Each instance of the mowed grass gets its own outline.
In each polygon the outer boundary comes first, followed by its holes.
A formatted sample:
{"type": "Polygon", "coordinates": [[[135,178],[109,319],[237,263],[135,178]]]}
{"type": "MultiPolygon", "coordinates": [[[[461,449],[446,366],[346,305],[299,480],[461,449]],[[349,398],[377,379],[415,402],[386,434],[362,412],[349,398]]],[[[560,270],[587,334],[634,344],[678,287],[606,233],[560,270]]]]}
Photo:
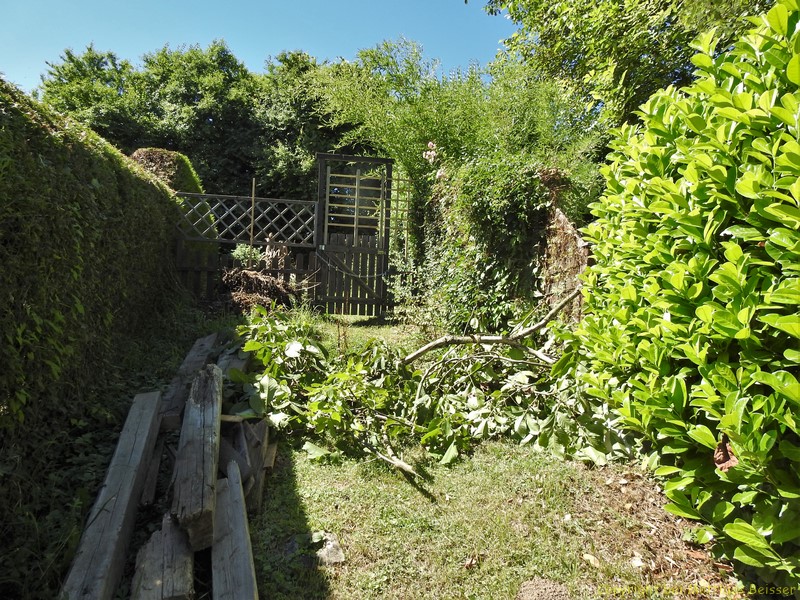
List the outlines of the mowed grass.
{"type": "Polygon", "coordinates": [[[708,594],[689,595],[683,587],[693,583],[680,580],[681,567],[667,577],[657,574],[664,557],[648,557],[646,547],[667,553],[669,561],[681,564],[680,531],[669,524],[676,520],[665,513],[661,522],[658,494],[649,482],[618,467],[597,471],[510,443],[498,442],[483,444],[472,457],[452,466],[428,465],[429,480],[416,487],[383,464],[348,461],[338,464],[320,464],[283,444],[267,492],[263,514],[250,523],[261,597],[292,599],[506,599],[515,598],[523,582],[539,577],[564,584],[572,598],[741,598],[732,579],[721,584],[701,561],[689,566],[690,577],[709,586],[708,594]],[[343,565],[315,567],[312,550],[297,547],[295,536],[323,530],[336,534],[347,558],[343,565]],[[674,537],[672,545],[664,545],[664,536],[674,537]],[[633,492],[629,478],[640,482],[633,492]],[[615,481],[629,488],[628,497],[615,481]],[[661,583],[647,587],[660,576],[661,583]]]}
{"type": "Polygon", "coordinates": [[[432,340],[425,337],[418,326],[412,324],[386,321],[382,319],[359,316],[335,315],[330,315],[323,318],[318,318],[314,320],[322,339],[322,344],[331,351],[343,352],[348,350],[356,351],[362,348],[371,340],[381,340],[393,347],[410,352],[432,340]]]}

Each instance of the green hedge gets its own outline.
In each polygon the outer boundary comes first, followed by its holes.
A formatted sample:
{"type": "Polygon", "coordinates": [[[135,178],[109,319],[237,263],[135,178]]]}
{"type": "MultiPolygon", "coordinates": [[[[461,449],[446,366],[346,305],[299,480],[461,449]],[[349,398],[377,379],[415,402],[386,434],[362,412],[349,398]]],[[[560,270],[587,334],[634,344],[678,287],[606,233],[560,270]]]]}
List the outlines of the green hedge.
{"type": "Polygon", "coordinates": [[[0,80],[0,353],[4,363],[0,373],[0,426],[8,430],[17,428],[20,421],[35,414],[49,418],[79,415],[82,409],[80,394],[83,378],[97,376],[92,370],[98,358],[113,352],[114,334],[132,330],[156,311],[168,280],[168,260],[176,212],[171,192],[95,134],[48,111],[8,83],[0,80]]]}
{"type": "Polygon", "coordinates": [[[456,167],[442,169],[442,176],[434,188],[434,200],[427,206],[426,225],[426,264],[420,278],[428,305],[438,307],[438,314],[432,317],[451,331],[463,331],[466,326],[479,331],[500,331],[506,328],[509,321],[530,308],[537,287],[536,268],[547,223],[547,210],[553,196],[551,170],[544,168],[530,155],[498,153],[468,161],[456,167]]]}
{"type": "Polygon", "coordinates": [[[800,315],[800,2],[782,0],[731,50],[717,54],[712,32],[697,40],[696,79],[691,87],[657,93],[641,108],[642,126],[621,128],[613,142],[605,196],[591,208],[598,220],[584,230],[596,263],[586,271],[584,318],[557,372],[572,364],[587,393],[612,409],[607,425],[635,433],[657,474],[664,477],[669,512],[704,523],[697,532],[698,542],[713,541],[742,568],[756,568],[759,580],[784,585],[800,584],[800,315]]]}
{"type": "Polygon", "coordinates": [[[191,193],[204,193],[201,182],[188,157],[178,152],[156,148],[141,148],[132,153],[131,158],[149,172],[155,175],[169,187],[175,191],[191,193]]]}

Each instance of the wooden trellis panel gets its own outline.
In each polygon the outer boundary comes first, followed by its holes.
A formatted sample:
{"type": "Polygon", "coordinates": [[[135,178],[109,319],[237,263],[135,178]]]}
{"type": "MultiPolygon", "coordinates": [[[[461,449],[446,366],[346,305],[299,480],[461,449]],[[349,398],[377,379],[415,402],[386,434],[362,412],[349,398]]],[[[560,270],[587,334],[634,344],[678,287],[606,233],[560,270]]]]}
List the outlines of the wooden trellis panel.
{"type": "Polygon", "coordinates": [[[390,246],[397,255],[404,255],[408,221],[409,192],[400,192],[404,187],[392,179],[393,160],[344,155],[318,154],[319,193],[316,201],[180,193],[181,213],[178,225],[184,236],[178,254],[178,272],[183,282],[199,296],[212,297],[222,268],[231,264],[230,256],[219,250],[219,244],[252,244],[259,248],[277,248],[277,252],[269,252],[270,260],[252,266],[266,273],[313,291],[313,301],[331,313],[376,316],[384,314],[390,301],[386,282],[389,266],[390,246]]]}
{"type": "Polygon", "coordinates": [[[181,203],[181,227],[186,240],[203,241],[215,241],[219,243],[250,243],[252,230],[252,240],[257,246],[267,244],[306,247],[315,246],[316,201],[294,200],[180,193],[178,197],[181,203]]]}

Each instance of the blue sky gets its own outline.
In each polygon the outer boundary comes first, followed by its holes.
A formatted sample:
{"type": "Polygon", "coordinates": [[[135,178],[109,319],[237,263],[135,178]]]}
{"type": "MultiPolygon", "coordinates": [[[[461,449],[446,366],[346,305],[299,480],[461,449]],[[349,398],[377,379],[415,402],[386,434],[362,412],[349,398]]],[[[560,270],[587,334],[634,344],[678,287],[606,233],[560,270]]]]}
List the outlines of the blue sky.
{"type": "Polygon", "coordinates": [[[402,37],[422,44],[426,58],[440,60],[444,73],[477,62],[483,65],[492,60],[503,40],[515,30],[513,24],[503,17],[487,15],[483,10],[484,1],[472,0],[467,5],[461,0],[229,0],[206,1],[162,0],[3,0],[0,16],[0,70],[5,79],[28,91],[37,86],[48,62],[57,62],[67,47],[79,52],[92,42],[97,50],[110,51],[137,64],[142,55],[168,45],[172,48],[195,44],[205,47],[215,39],[224,39],[235,55],[252,71],[261,72],[266,58],[285,50],[303,50],[320,59],[353,58],[358,49],[373,47],[384,39],[396,40],[402,37]]]}

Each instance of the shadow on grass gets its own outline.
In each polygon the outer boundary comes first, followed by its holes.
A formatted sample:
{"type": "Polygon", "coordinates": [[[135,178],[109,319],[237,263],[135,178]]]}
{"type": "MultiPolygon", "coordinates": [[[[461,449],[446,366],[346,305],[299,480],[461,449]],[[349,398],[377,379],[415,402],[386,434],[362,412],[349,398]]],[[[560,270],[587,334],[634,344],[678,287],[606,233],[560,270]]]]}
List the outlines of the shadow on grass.
{"type": "Polygon", "coordinates": [[[262,598],[293,600],[301,599],[314,600],[327,598],[329,594],[328,580],[317,562],[316,551],[319,545],[312,542],[312,534],[302,502],[297,492],[297,485],[292,449],[285,440],[281,440],[273,472],[268,478],[262,513],[251,522],[251,536],[259,593],[262,598]]]}

